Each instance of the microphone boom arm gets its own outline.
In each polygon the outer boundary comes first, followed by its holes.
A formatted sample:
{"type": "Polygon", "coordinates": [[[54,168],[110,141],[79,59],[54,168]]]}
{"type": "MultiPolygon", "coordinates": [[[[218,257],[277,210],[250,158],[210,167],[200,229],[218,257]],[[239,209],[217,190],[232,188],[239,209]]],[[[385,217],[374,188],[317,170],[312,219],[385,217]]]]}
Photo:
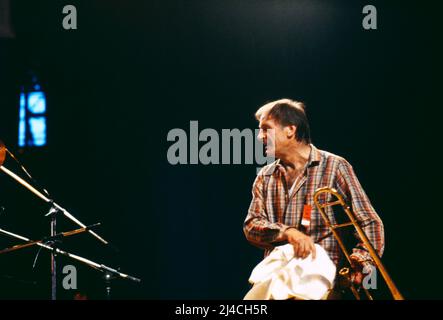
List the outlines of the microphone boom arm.
{"type": "MultiPolygon", "coordinates": [[[[3,166],[0,166],[0,170],[15,180],[44,201],[51,204],[55,208],[60,211],[69,219],[75,223],[82,228],[88,227],[77,219],[65,209],[44,195],[30,184],[10,170],[3,166]]],[[[109,243],[92,230],[87,231],[96,238],[103,243],[107,245],[109,243]]]]}
{"type": "MultiPolygon", "coordinates": [[[[48,250],[52,251],[53,253],[63,255],[83,263],[93,268],[103,272],[109,272],[120,277],[121,278],[130,280],[136,282],[141,282],[141,279],[122,273],[118,271],[103,264],[99,264],[95,262],[77,255],[67,252],[55,247],[46,244],[39,241],[33,241],[27,238],[13,233],[0,228],[0,233],[4,234],[8,236],[22,240],[27,242],[33,245],[37,245],[48,250]]],[[[81,232],[79,228],[78,233],[81,232]]],[[[9,252],[8,250],[3,253],[9,252]]]]}

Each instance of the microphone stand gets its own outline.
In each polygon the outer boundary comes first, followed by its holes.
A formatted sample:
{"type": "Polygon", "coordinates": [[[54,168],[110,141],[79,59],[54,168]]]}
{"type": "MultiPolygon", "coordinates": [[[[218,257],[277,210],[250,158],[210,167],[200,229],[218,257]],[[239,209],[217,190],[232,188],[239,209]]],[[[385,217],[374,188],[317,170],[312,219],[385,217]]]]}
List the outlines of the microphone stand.
{"type": "Polygon", "coordinates": [[[0,254],[6,253],[18,250],[36,245],[39,243],[43,243],[43,244],[55,241],[58,241],[63,238],[72,236],[81,233],[85,232],[89,229],[91,229],[101,225],[100,223],[96,223],[85,228],[81,228],[66,232],[59,233],[53,236],[43,238],[42,240],[32,241],[26,238],[2,229],[0,227],[0,233],[1,233],[12,238],[19,239],[24,241],[27,243],[17,245],[7,248],[0,250],[0,254]]]}
{"type": "MultiPolygon", "coordinates": [[[[77,219],[68,211],[55,202],[44,195],[23,179],[10,170],[3,166],[0,166],[0,170],[8,175],[37,196],[47,203],[51,204],[51,208],[49,212],[44,216],[48,216],[58,211],[62,212],[66,217],[75,223],[79,226],[83,228],[87,226],[85,225],[77,219]]],[[[108,244],[109,243],[93,231],[89,230],[88,232],[104,244],[108,244]]]]}
{"type": "MultiPolygon", "coordinates": [[[[86,225],[85,225],[77,219],[65,209],[51,199],[46,196],[39,191],[26,181],[2,165],[6,158],[6,151],[10,154],[14,160],[18,161],[12,153],[7,149],[2,141],[0,141],[0,170],[12,178],[48,204],[52,204],[50,210],[45,216],[51,216],[50,229],[50,235],[53,236],[56,234],[56,213],[61,212],[69,219],[81,227],[86,229],[86,225]]],[[[53,250],[51,253],[51,299],[56,301],[57,274],[56,271],[56,260],[55,253],[53,250]]],[[[108,245],[109,243],[93,231],[88,229],[88,232],[104,244],[108,245]]],[[[23,170],[27,173],[26,169],[22,166],[23,170]]]]}
{"type": "Polygon", "coordinates": [[[130,280],[138,283],[141,282],[141,279],[122,273],[117,270],[103,264],[100,264],[93,261],[57,248],[46,243],[50,240],[58,238],[61,236],[65,237],[71,235],[86,231],[90,231],[89,228],[96,226],[96,225],[91,226],[60,234],[50,237],[50,238],[37,241],[33,241],[23,236],[4,230],[0,228],[0,233],[4,234],[11,237],[27,242],[27,243],[22,245],[18,245],[13,247],[0,250],[0,254],[21,249],[33,245],[37,245],[45,249],[50,250],[54,254],[58,254],[63,255],[87,265],[92,268],[105,273],[106,287],[106,293],[107,299],[110,299],[110,294],[111,290],[110,281],[112,278],[117,277],[124,279],[130,280]]]}
{"type": "MultiPolygon", "coordinates": [[[[56,301],[57,297],[57,261],[56,256],[52,251],[50,256],[51,260],[51,299],[56,301]]],[[[53,237],[56,235],[56,213],[52,213],[51,215],[50,230],[50,236],[53,237]]],[[[53,208],[51,206],[50,213],[53,208]]]]}

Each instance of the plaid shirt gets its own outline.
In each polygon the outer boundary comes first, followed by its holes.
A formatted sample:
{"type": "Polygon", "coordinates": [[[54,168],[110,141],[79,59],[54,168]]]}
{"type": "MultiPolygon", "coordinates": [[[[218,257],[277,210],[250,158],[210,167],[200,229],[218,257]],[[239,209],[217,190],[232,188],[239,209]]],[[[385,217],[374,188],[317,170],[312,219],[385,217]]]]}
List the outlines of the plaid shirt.
{"type": "MultiPolygon", "coordinates": [[[[311,151],[309,159],[304,171],[296,180],[296,184],[291,195],[286,184],[286,170],[279,160],[262,168],[254,181],[252,193],[253,197],[244,224],[244,232],[248,241],[257,246],[265,249],[265,257],[277,245],[284,244],[281,242],[283,232],[289,227],[294,227],[312,237],[313,241],[323,247],[331,258],[337,265],[342,262],[343,255],[339,246],[333,235],[325,224],[313,200],[313,196],[316,190],[321,187],[331,187],[336,189],[350,206],[363,230],[380,256],[382,255],[384,248],[384,234],[383,223],[375,211],[357,178],[351,165],[343,158],[325,151],[319,150],[311,144],[311,151]],[[301,223],[304,204],[310,205],[312,209],[311,214],[310,224],[306,229],[301,223]]],[[[361,262],[370,261],[370,256],[355,232],[356,244],[351,256],[361,262]]],[[[327,206],[326,212],[332,223],[337,222],[332,208],[327,206]]],[[[322,197],[327,195],[321,194],[319,200],[323,203],[330,200],[322,197]]]]}

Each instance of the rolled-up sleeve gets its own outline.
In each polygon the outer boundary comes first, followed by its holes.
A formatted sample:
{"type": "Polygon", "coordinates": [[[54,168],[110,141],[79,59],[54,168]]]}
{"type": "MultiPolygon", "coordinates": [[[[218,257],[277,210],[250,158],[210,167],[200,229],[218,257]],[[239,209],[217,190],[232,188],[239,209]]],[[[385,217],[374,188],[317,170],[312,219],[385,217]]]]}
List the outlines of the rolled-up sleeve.
{"type": "MultiPolygon", "coordinates": [[[[337,186],[340,192],[345,196],[347,203],[351,205],[354,213],[359,224],[367,236],[372,245],[380,257],[383,254],[385,242],[384,241],[384,227],[381,219],[374,209],[369,199],[356,176],[356,175],[351,165],[346,161],[342,161],[339,166],[337,178],[337,186]]],[[[360,261],[368,261],[372,260],[366,247],[356,233],[355,234],[358,240],[358,243],[353,250],[352,256],[360,261]]]]}
{"type": "Polygon", "coordinates": [[[264,176],[259,173],[254,182],[252,190],[252,200],[249,207],[247,216],[244,222],[243,230],[247,240],[254,245],[261,248],[269,248],[273,247],[272,242],[282,241],[283,232],[289,227],[281,223],[275,222],[271,222],[266,212],[265,200],[263,193],[264,176]]]}

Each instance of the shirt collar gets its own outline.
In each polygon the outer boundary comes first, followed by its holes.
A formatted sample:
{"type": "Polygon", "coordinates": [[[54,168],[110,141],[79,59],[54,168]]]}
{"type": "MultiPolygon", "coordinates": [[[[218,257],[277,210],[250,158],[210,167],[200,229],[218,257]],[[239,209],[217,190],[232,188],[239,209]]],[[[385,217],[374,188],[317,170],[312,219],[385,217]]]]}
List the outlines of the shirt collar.
{"type": "Polygon", "coordinates": [[[309,160],[309,164],[308,167],[310,167],[315,166],[319,164],[321,160],[321,154],[319,150],[312,144],[310,144],[311,148],[310,156],[309,160]]]}
{"type": "MultiPolygon", "coordinates": [[[[308,168],[315,166],[319,164],[321,160],[321,154],[319,150],[312,144],[310,144],[311,148],[311,152],[310,152],[308,168]]],[[[279,166],[281,166],[281,161],[282,160],[278,159],[266,169],[264,170],[263,174],[266,175],[272,175],[279,166]]]]}
{"type": "MultiPolygon", "coordinates": [[[[321,154],[319,150],[312,144],[310,144],[311,148],[311,149],[308,162],[309,162],[308,167],[310,167],[318,165],[321,159],[321,154]]],[[[275,163],[276,167],[278,165],[281,165],[281,160],[279,159],[277,159],[275,163]]]]}

